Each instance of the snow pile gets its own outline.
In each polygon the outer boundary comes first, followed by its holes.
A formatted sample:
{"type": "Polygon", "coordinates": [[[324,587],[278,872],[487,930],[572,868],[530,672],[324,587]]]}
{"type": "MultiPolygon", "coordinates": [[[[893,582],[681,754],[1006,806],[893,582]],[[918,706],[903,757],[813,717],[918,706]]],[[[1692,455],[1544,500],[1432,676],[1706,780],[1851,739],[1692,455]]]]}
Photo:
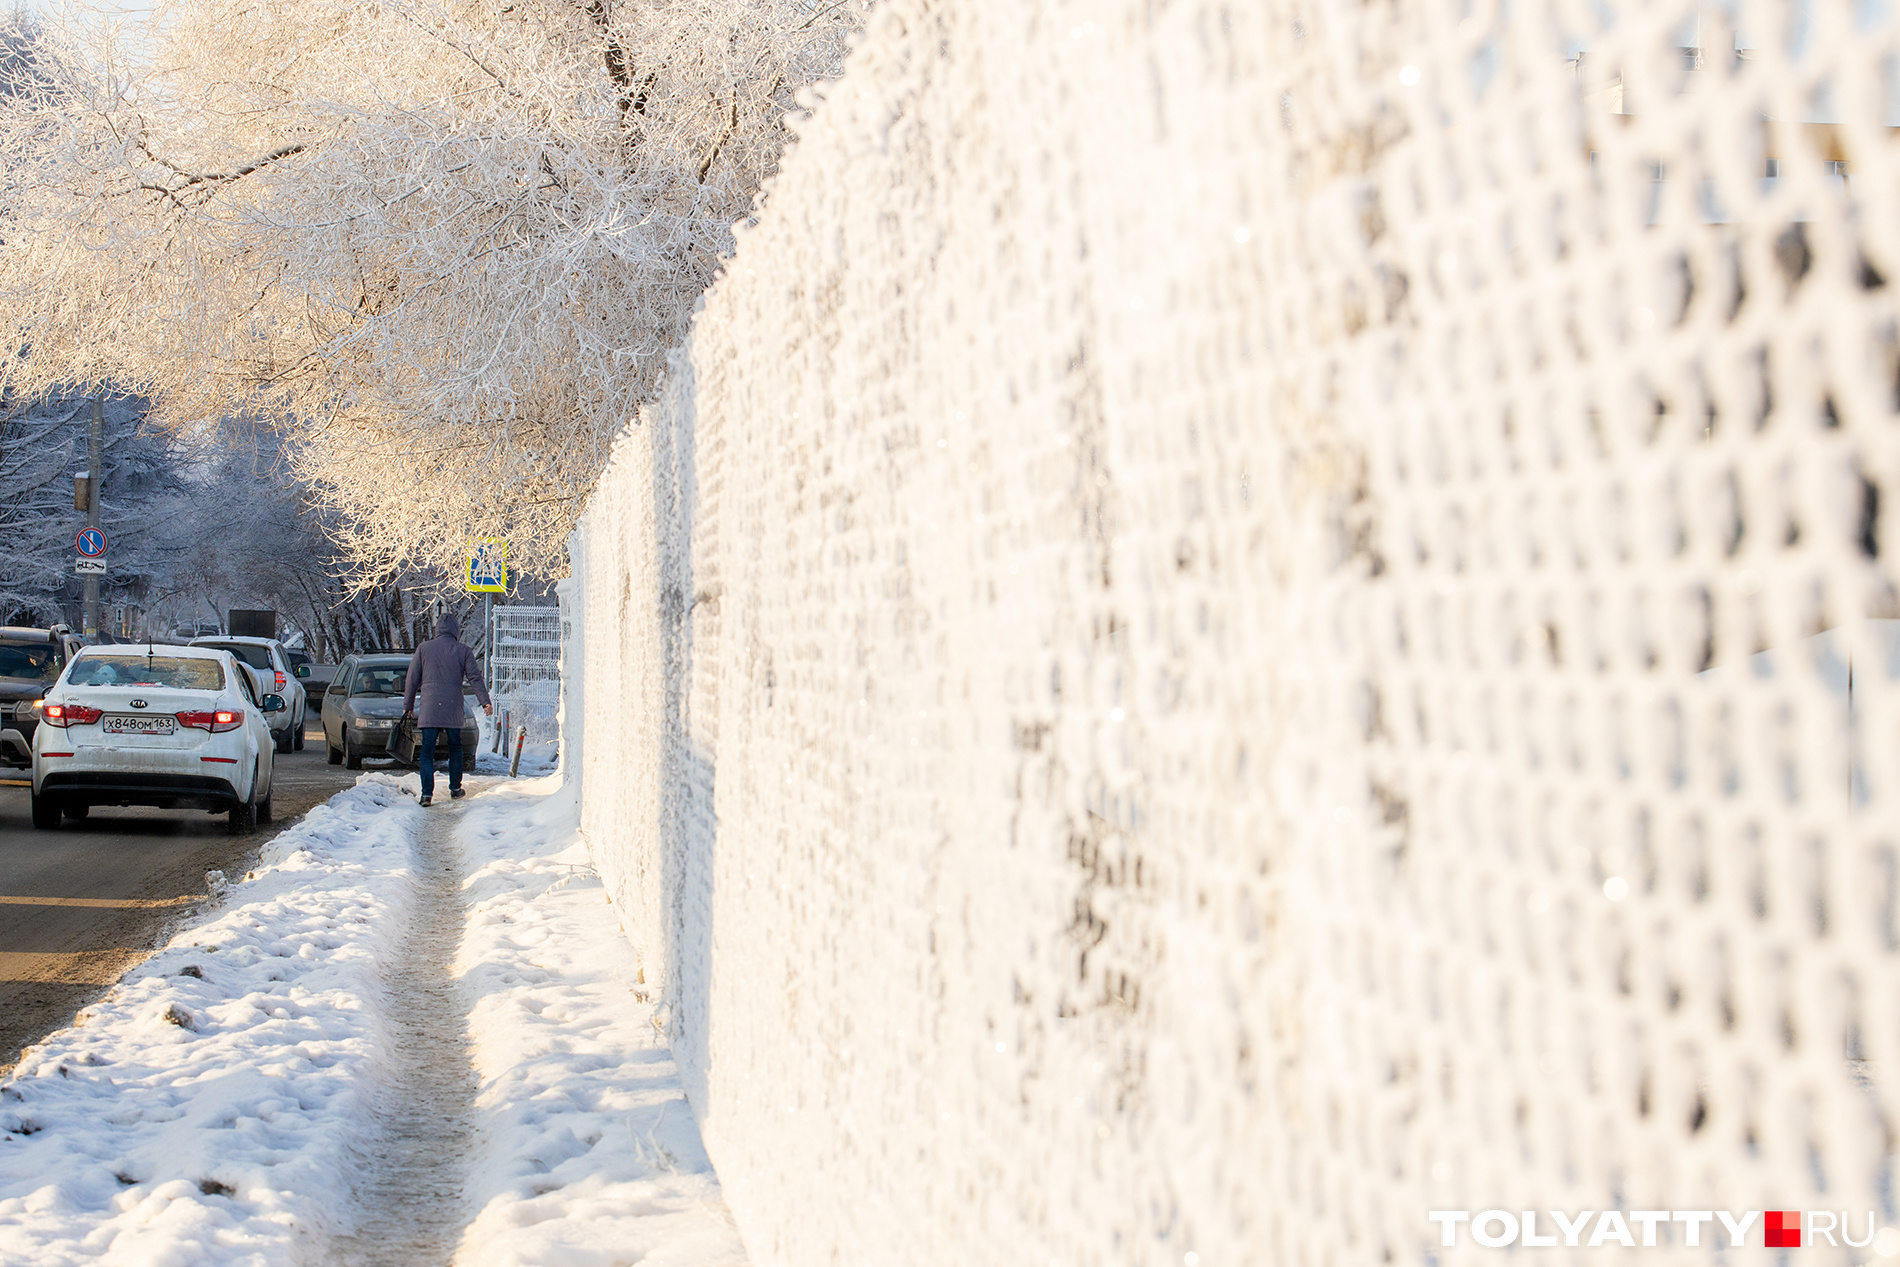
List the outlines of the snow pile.
{"type": "Polygon", "coordinates": [[[473,1003],[469,1025],[481,1086],[478,1101],[483,1140],[471,1183],[479,1213],[465,1236],[458,1262],[476,1264],[692,1263],[712,1267],[746,1261],[679,1079],[614,910],[575,830],[573,803],[553,779],[498,786],[471,804],[460,827],[470,913],[458,969],[473,1003]]]}
{"type": "Polygon", "coordinates": [[[25,1054],[15,1079],[0,1089],[0,1260],[10,1263],[270,1264],[334,1258],[333,1239],[357,1232],[358,1195],[381,1182],[372,1165],[377,1095],[412,1057],[397,1047],[386,980],[418,915],[415,839],[426,813],[458,813],[468,903],[458,964],[479,1086],[469,1195],[475,1217],[457,1260],[477,1264],[651,1262],[723,1267],[746,1261],[677,1075],[633,970],[632,956],[575,833],[573,804],[553,778],[500,783],[457,807],[422,811],[413,798],[418,776],[373,772],[266,845],[257,871],[234,885],[213,874],[214,907],[67,1029],[25,1054]]]}
{"type": "MultiPolygon", "coordinates": [[[[520,777],[536,777],[554,772],[558,766],[558,742],[538,741],[530,737],[523,749],[518,771],[520,777]]],[[[513,758],[512,750],[502,753],[481,752],[471,768],[478,774],[508,776],[513,758]]],[[[446,765],[439,762],[437,775],[439,782],[446,779],[446,765]]]]}
{"type": "Polygon", "coordinates": [[[0,1241],[7,1262],[279,1263],[305,1251],[349,1205],[350,1150],[381,1054],[380,969],[410,912],[409,840],[422,811],[384,776],[372,774],[266,844],[258,871],[225,891],[222,903],[131,974],[74,1025],[26,1053],[13,1080],[0,1089],[0,1241]]]}

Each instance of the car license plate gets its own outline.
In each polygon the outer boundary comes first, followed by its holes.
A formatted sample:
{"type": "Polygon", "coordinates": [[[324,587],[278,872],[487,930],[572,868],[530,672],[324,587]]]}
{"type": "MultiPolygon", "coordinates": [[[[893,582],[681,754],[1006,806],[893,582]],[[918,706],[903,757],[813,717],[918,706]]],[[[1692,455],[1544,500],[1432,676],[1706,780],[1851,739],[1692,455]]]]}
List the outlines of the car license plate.
{"type": "Polygon", "coordinates": [[[112,715],[103,719],[102,729],[105,734],[173,734],[176,728],[176,720],[169,716],[140,716],[112,715]]]}

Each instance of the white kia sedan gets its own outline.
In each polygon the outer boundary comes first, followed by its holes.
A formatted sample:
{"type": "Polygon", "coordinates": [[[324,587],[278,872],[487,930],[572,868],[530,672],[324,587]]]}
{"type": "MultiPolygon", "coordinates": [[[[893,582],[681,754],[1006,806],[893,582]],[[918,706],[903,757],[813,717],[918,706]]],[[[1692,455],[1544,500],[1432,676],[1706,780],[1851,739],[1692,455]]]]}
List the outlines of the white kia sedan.
{"type": "Polygon", "coordinates": [[[147,806],[227,812],[233,833],[247,832],[270,819],[274,742],[269,722],[287,707],[281,695],[258,693],[253,679],[227,651],[195,647],[114,645],[83,648],[47,692],[34,735],[31,810],[35,828],[57,828],[62,817],[83,819],[91,806],[147,806]]]}

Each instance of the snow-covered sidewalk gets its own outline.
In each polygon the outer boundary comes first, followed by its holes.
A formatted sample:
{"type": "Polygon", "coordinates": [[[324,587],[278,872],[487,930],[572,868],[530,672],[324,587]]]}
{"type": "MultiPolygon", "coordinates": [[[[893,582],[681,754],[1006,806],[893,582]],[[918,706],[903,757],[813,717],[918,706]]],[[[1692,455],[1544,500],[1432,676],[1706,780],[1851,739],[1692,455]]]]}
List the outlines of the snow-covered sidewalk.
{"type": "Polygon", "coordinates": [[[479,1211],[462,1242],[457,1263],[589,1267],[639,1263],[644,1267],[737,1267],[746,1261],[651,1005],[636,999],[634,957],[574,827],[575,813],[549,779],[504,783],[472,801],[460,827],[469,914],[458,969],[473,1003],[469,1025],[478,1080],[477,1119],[483,1136],[470,1184],[479,1211]]]}
{"type": "Polygon", "coordinates": [[[448,1069],[445,1112],[466,1114],[467,1154],[441,1175],[461,1187],[458,1264],[741,1264],[745,1260],[650,1008],[634,997],[631,954],[578,839],[559,779],[470,780],[478,795],[423,811],[413,799],[415,777],[372,773],[269,843],[256,869],[78,1020],[28,1053],[0,1093],[0,1263],[257,1264],[372,1259],[363,1243],[390,1168],[417,1164],[378,1144],[392,1090],[418,1084],[405,1065],[418,1045],[388,971],[416,954],[417,921],[463,919],[442,941],[455,951],[452,997],[462,1003],[473,1075],[448,1069]],[[436,856],[459,872],[460,903],[430,904],[417,841],[426,821],[434,828],[436,856]]]}

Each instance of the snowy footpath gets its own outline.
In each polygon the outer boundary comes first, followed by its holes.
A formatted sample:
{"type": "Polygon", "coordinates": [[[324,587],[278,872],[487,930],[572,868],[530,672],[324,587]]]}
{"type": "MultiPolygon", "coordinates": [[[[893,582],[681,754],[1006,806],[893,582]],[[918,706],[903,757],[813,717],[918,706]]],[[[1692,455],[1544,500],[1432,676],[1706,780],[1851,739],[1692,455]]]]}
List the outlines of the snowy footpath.
{"type": "Polygon", "coordinates": [[[558,776],[520,781],[470,777],[471,798],[420,808],[415,777],[373,772],[267,844],[255,872],[223,889],[194,922],[64,1030],[29,1051],[0,1091],[0,1264],[430,1264],[725,1267],[746,1261],[650,1006],[636,999],[631,953],[573,827],[575,814],[558,776]]]}

